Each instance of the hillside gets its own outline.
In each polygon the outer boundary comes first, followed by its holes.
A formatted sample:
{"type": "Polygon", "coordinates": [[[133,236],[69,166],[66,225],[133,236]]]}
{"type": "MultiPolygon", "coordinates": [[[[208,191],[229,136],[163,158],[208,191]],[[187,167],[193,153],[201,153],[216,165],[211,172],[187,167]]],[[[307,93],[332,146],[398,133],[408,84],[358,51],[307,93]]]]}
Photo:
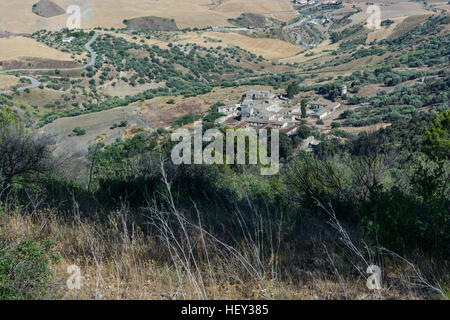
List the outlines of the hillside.
{"type": "MultiPolygon", "coordinates": [[[[128,1],[122,0],[114,1],[114,5],[107,1],[79,1],[81,9],[83,28],[103,27],[108,28],[114,27],[119,28],[123,27],[122,21],[135,18],[151,16],[175,20],[179,28],[202,28],[214,26],[231,26],[228,19],[237,17],[243,13],[247,12],[265,15],[286,21],[296,16],[289,0],[255,0],[249,5],[248,1],[238,0],[222,0],[218,6],[213,5],[214,1],[206,0],[164,0],[128,1]]],[[[66,24],[67,16],[54,16],[54,14],[60,12],[51,2],[65,10],[71,2],[64,0],[43,1],[39,7],[47,9],[41,11],[46,16],[40,17],[32,12],[32,8],[36,4],[36,0],[25,0],[18,2],[0,1],[0,21],[2,21],[2,29],[15,33],[31,33],[42,28],[55,31],[58,27],[66,24]]]]}
{"type": "Polygon", "coordinates": [[[381,14],[378,27],[370,28],[367,0],[304,3],[285,0],[211,0],[77,1],[82,14],[81,29],[64,29],[68,0],[28,1],[0,1],[0,197],[0,299],[217,300],[445,300],[449,298],[450,139],[450,6],[447,1],[372,1],[381,14]],[[67,280],[79,270],[80,283],[67,280]]]}

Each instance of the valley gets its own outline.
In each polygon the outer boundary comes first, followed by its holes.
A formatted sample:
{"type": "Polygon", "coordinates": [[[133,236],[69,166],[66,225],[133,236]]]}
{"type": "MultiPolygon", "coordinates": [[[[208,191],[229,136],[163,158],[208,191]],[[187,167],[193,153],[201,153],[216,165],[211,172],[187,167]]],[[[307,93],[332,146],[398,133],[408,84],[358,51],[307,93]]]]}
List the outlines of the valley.
{"type": "Polygon", "coordinates": [[[448,1],[338,0],[116,0],[0,0],[0,299],[235,299],[279,300],[314,299],[449,299],[448,267],[449,213],[450,18],[448,1]],[[244,164],[231,162],[218,150],[201,152],[202,159],[215,156],[216,164],[189,162],[199,154],[190,144],[182,149],[184,162],[180,166],[172,160],[181,143],[175,135],[198,137],[198,123],[202,123],[200,135],[215,134],[200,141],[200,147],[225,145],[227,132],[244,132],[244,138],[226,146],[241,148],[244,164]],[[85,284],[79,291],[66,290],[66,268],[74,264],[82,266],[85,284]],[[365,288],[368,266],[381,265],[386,285],[377,291],[365,288]],[[254,144],[256,151],[268,153],[251,163],[252,132],[268,131],[265,142],[278,147],[266,152],[264,145],[254,144]],[[15,263],[45,266],[34,274],[18,275],[19,287],[13,278],[15,263]],[[259,174],[276,162],[277,172],[267,175],[259,174]],[[20,256],[17,252],[38,249],[36,255],[20,256]],[[61,263],[51,262],[54,252],[61,263]],[[69,24],[79,18],[79,28],[69,24]],[[42,256],[43,262],[26,260],[42,256]]]}

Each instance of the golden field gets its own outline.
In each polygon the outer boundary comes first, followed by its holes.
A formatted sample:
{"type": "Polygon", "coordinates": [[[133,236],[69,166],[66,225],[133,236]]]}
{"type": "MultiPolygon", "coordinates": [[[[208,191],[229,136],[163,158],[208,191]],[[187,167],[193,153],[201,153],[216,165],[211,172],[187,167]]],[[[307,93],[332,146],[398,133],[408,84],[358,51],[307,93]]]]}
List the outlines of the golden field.
{"type": "Polygon", "coordinates": [[[70,54],[59,51],[51,48],[32,39],[23,37],[15,37],[13,38],[0,38],[0,61],[6,61],[10,60],[19,59],[23,57],[27,57],[47,59],[57,60],[64,61],[72,61],[70,54]]]}
{"type": "MultiPolygon", "coordinates": [[[[81,4],[82,20],[82,28],[86,29],[98,26],[105,27],[123,27],[122,20],[145,16],[156,16],[166,18],[175,19],[179,28],[218,26],[229,26],[227,19],[236,17],[245,12],[259,13],[286,21],[296,16],[289,0],[254,0],[250,1],[240,0],[224,0],[217,4],[212,0],[161,0],[157,1],[149,0],[117,0],[113,1],[71,0],[53,0],[53,2],[65,8],[72,4],[81,4]]],[[[17,33],[29,33],[41,29],[55,30],[66,25],[67,16],[63,15],[50,18],[44,18],[36,15],[30,10],[37,0],[24,0],[18,1],[0,0],[0,21],[2,21],[1,29],[17,33]]]]}
{"type": "Polygon", "coordinates": [[[8,75],[1,75],[0,73],[0,90],[6,90],[18,84],[19,83],[19,79],[16,77],[8,75]]]}

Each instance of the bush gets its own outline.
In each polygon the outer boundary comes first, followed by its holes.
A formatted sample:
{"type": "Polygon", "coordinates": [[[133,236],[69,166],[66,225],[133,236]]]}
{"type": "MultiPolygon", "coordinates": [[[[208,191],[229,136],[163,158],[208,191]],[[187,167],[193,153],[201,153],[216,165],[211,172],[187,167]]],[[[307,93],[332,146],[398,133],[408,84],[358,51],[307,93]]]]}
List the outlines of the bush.
{"type": "Polygon", "coordinates": [[[74,130],[73,128],[72,135],[81,136],[86,134],[86,129],[83,129],[79,127],[76,127],[74,130]]]}
{"type": "Polygon", "coordinates": [[[49,268],[50,262],[59,262],[59,256],[52,254],[51,251],[54,246],[53,242],[48,240],[39,242],[26,238],[12,248],[8,248],[4,242],[0,242],[0,299],[4,300],[33,299],[42,298],[45,293],[50,281],[54,276],[49,268]]]}
{"type": "Polygon", "coordinates": [[[333,129],[338,128],[342,127],[340,126],[342,125],[338,122],[333,122],[332,121],[331,126],[333,129]]]}
{"type": "Polygon", "coordinates": [[[200,119],[200,116],[198,115],[194,115],[193,113],[189,113],[180,117],[173,121],[172,125],[173,127],[182,126],[192,123],[200,119]]]}
{"type": "Polygon", "coordinates": [[[446,250],[439,244],[448,243],[449,239],[448,227],[446,221],[448,218],[444,200],[436,200],[428,203],[414,196],[406,194],[397,188],[392,188],[394,189],[388,192],[380,191],[374,192],[371,196],[367,205],[366,215],[361,219],[366,229],[370,239],[375,239],[382,245],[392,250],[403,252],[413,249],[419,248],[425,251],[435,251],[446,250]]]}

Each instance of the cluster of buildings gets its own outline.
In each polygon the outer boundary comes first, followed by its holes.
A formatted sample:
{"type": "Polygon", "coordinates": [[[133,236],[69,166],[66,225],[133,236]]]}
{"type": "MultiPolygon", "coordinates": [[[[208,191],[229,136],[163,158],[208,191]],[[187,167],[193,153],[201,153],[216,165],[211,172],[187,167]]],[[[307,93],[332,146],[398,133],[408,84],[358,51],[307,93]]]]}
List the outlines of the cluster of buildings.
{"type": "MultiPolygon", "coordinates": [[[[260,129],[269,128],[277,129],[289,135],[295,134],[302,122],[302,117],[301,104],[291,106],[286,99],[277,96],[269,91],[250,90],[245,93],[241,103],[222,106],[218,107],[218,112],[225,114],[225,116],[219,119],[218,122],[230,124],[234,122],[240,128],[250,128],[260,129]]],[[[334,103],[327,101],[307,103],[306,108],[307,117],[322,119],[330,115],[340,107],[340,103],[334,103]]]]}

